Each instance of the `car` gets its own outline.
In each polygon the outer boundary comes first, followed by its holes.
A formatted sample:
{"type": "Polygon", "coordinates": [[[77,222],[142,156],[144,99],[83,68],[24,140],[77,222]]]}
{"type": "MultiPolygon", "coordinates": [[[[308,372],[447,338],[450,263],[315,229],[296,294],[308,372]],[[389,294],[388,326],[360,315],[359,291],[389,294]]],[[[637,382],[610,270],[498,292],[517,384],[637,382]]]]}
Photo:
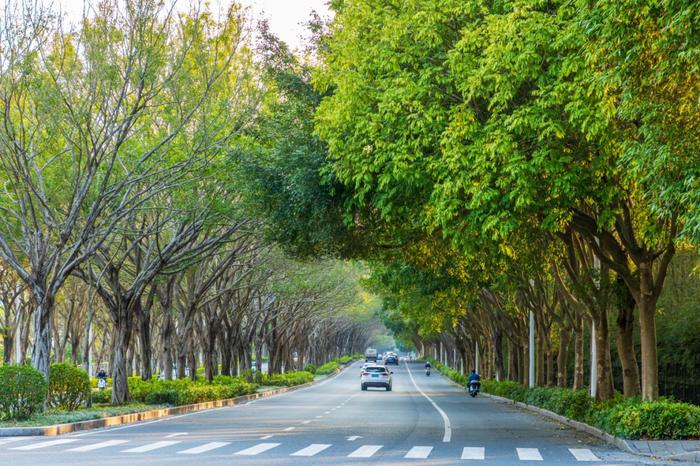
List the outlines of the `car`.
{"type": "Polygon", "coordinates": [[[365,353],[365,361],[368,362],[376,362],[377,358],[377,350],[372,348],[367,348],[367,349],[365,353]]]}
{"type": "Polygon", "coordinates": [[[385,366],[373,365],[364,369],[361,375],[361,388],[364,392],[370,387],[374,387],[385,388],[387,392],[392,390],[392,376],[393,372],[389,371],[385,366]]]}
{"type": "Polygon", "coordinates": [[[399,361],[398,357],[394,354],[387,354],[389,355],[385,355],[384,361],[385,365],[393,364],[395,365],[399,365],[399,361]]]}
{"type": "Polygon", "coordinates": [[[361,375],[363,371],[364,373],[367,367],[378,365],[376,363],[372,362],[364,362],[361,369],[361,375]]]}

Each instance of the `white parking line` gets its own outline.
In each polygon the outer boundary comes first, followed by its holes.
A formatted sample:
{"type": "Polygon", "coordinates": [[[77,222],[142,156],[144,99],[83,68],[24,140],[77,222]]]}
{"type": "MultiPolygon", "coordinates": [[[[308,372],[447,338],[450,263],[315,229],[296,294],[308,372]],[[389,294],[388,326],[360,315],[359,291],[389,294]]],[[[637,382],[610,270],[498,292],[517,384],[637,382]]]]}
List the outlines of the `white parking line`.
{"type": "Polygon", "coordinates": [[[12,450],[18,450],[25,451],[39,449],[62,444],[71,443],[76,441],[79,439],[59,439],[55,440],[47,441],[21,446],[22,447],[17,447],[9,448],[12,450]]]}
{"type": "Polygon", "coordinates": [[[110,440],[98,443],[74,448],[67,449],[66,451],[76,452],[80,452],[93,451],[98,449],[110,447],[111,446],[120,445],[128,442],[128,440],[110,440]]]}
{"type": "Polygon", "coordinates": [[[251,447],[234,453],[234,455],[245,456],[250,456],[257,455],[264,452],[279,446],[281,443],[262,443],[251,447]]]}
{"type": "Polygon", "coordinates": [[[196,447],[176,452],[179,454],[198,454],[220,448],[230,444],[230,442],[210,442],[205,444],[198,447],[196,447]]]}
{"type": "Polygon", "coordinates": [[[444,425],[444,431],[443,442],[451,442],[451,426],[449,418],[443,410],[427,395],[420,389],[416,383],[411,371],[407,363],[406,362],[406,367],[411,380],[413,384],[417,391],[429,401],[442,417],[444,425]]]}
{"type": "Polygon", "coordinates": [[[537,448],[516,448],[518,456],[520,460],[541,461],[543,460],[542,456],[537,448]]]}
{"type": "Polygon", "coordinates": [[[578,461],[601,461],[601,459],[596,456],[590,449],[568,449],[576,459],[578,461]]]}
{"type": "Polygon", "coordinates": [[[371,457],[384,446],[380,445],[364,445],[354,451],[348,455],[348,457],[359,458],[367,458],[371,457]]]}
{"type": "Polygon", "coordinates": [[[131,449],[124,450],[121,452],[130,453],[139,453],[146,452],[162,448],[181,443],[181,441],[160,441],[144,445],[140,447],[136,447],[131,449]]]}
{"type": "Polygon", "coordinates": [[[313,456],[330,447],[330,444],[312,444],[290,455],[291,456],[301,456],[308,457],[313,456]]]}
{"type": "Polygon", "coordinates": [[[433,448],[432,446],[413,446],[407,453],[403,458],[414,459],[423,459],[428,458],[433,448]]]}
{"type": "Polygon", "coordinates": [[[464,447],[462,454],[461,459],[466,460],[483,460],[485,457],[485,448],[481,447],[464,447]]]}

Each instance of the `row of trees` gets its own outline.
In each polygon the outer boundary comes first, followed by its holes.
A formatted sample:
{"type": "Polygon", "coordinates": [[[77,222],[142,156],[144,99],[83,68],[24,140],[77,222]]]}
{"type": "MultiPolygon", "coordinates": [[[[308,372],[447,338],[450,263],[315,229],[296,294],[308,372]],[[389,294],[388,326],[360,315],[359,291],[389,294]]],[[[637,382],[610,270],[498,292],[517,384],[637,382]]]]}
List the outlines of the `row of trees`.
{"type": "MultiPolygon", "coordinates": [[[[273,157],[265,167],[268,180],[300,179],[287,193],[304,200],[319,199],[299,216],[281,216],[293,226],[295,244],[314,254],[315,248],[370,260],[374,272],[367,284],[385,297],[385,320],[391,329],[420,348],[442,336],[444,345],[471,362],[478,346],[490,374],[528,382],[529,314],[533,313],[537,337],[536,383],[584,386],[585,335],[593,335],[597,374],[596,396],[602,400],[613,396],[612,346],[622,367],[624,395],[652,400],[660,396],[656,322],[669,268],[678,250],[691,255],[698,242],[700,111],[698,66],[700,11],[696,2],[587,1],[385,1],[347,0],[331,3],[336,17],[328,23],[312,21],[318,64],[289,97],[304,105],[295,115],[312,115],[314,124],[284,127],[283,134],[300,143],[294,165],[273,157]]],[[[272,207],[287,199],[275,189],[261,190],[272,207]]]]}
{"type": "Polygon", "coordinates": [[[268,132],[276,106],[285,102],[276,85],[275,65],[289,60],[286,48],[271,52],[267,43],[278,43],[262,28],[262,46],[257,50],[251,38],[254,29],[236,3],[217,16],[201,5],[165,4],[157,0],[106,0],[87,7],[79,24],[72,23],[40,2],[6,1],[0,32],[0,278],[5,362],[22,363],[30,351],[32,365],[47,376],[51,360],[62,360],[69,354],[73,362],[89,363],[91,350],[100,362],[108,362],[113,381],[112,402],[121,403],[128,399],[127,376],[135,372],[148,379],[156,368],[170,378],[174,367],[179,377],[203,364],[209,380],[215,373],[250,367],[253,352],[259,364],[269,354],[271,372],[292,368],[292,351],[301,354],[301,361],[324,362],[327,358],[363,349],[371,337],[371,301],[358,295],[359,270],[338,262],[294,263],[277,251],[265,229],[270,220],[255,208],[256,187],[246,179],[242,153],[268,154],[275,148],[258,135],[268,132]]]}

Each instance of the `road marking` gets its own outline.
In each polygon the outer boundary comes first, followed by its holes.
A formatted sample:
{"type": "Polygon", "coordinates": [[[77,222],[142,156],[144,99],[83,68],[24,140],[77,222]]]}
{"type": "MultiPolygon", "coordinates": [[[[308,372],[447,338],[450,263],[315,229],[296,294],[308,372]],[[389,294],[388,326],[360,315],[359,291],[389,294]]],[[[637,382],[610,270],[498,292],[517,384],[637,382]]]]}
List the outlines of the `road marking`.
{"type": "Polygon", "coordinates": [[[223,447],[230,444],[230,442],[210,442],[200,446],[176,452],[179,454],[197,454],[209,451],[223,447]]]}
{"type": "Polygon", "coordinates": [[[59,439],[55,440],[47,441],[21,446],[22,447],[14,447],[10,450],[21,450],[23,451],[39,449],[62,444],[71,443],[76,441],[79,439],[59,439]]]}
{"type": "Polygon", "coordinates": [[[384,446],[380,445],[364,445],[354,451],[348,455],[348,457],[359,458],[367,458],[371,457],[384,446]]]}
{"type": "Polygon", "coordinates": [[[297,427],[288,427],[283,430],[285,431],[291,431],[295,429],[297,427]]]}
{"type": "Polygon", "coordinates": [[[330,444],[312,444],[290,455],[291,456],[301,456],[308,457],[313,456],[330,447],[330,444]]]}
{"type": "Polygon", "coordinates": [[[308,420],[306,420],[301,423],[303,424],[308,424],[312,421],[308,420]]]}
{"type": "Polygon", "coordinates": [[[139,453],[146,452],[162,448],[180,443],[182,441],[160,441],[144,445],[140,447],[124,450],[121,452],[132,453],[139,453]]]}
{"type": "Polygon", "coordinates": [[[451,442],[451,426],[449,418],[443,410],[427,395],[420,389],[416,383],[408,364],[406,366],[409,375],[414,386],[419,393],[429,401],[442,417],[444,424],[444,431],[443,442],[451,442]]]}
{"type": "Polygon", "coordinates": [[[4,445],[15,442],[32,438],[33,437],[24,436],[20,436],[22,437],[17,437],[2,439],[0,439],[0,445],[4,445]]]}
{"type": "Polygon", "coordinates": [[[576,459],[578,461],[601,461],[601,459],[596,456],[590,449],[568,449],[576,459]]]}
{"type": "Polygon", "coordinates": [[[485,449],[482,447],[464,447],[462,454],[461,459],[466,460],[484,460],[485,456],[485,449]]]}
{"type": "Polygon", "coordinates": [[[272,449],[279,446],[281,443],[262,443],[251,447],[234,453],[234,455],[246,456],[250,456],[257,455],[264,452],[272,449]]]}
{"type": "Polygon", "coordinates": [[[69,449],[66,451],[76,452],[80,452],[93,451],[99,449],[117,445],[123,444],[128,442],[128,440],[109,440],[102,442],[98,443],[79,447],[69,449]]]}
{"type": "Polygon", "coordinates": [[[173,433],[166,436],[163,438],[172,438],[180,436],[184,436],[188,434],[187,432],[179,432],[177,433],[173,433]]]}
{"type": "Polygon", "coordinates": [[[273,435],[266,435],[262,437],[261,436],[260,440],[266,440],[273,437],[273,435]]]}
{"type": "Polygon", "coordinates": [[[543,459],[538,449],[536,448],[516,448],[520,460],[542,461],[543,459]]]}
{"type": "Polygon", "coordinates": [[[314,417],[318,418],[316,419],[324,417],[322,415],[318,415],[314,417]]]}
{"type": "Polygon", "coordinates": [[[413,446],[407,453],[403,458],[416,459],[423,459],[428,458],[433,448],[432,446],[413,446]]]}
{"type": "Polygon", "coordinates": [[[364,438],[360,436],[349,436],[345,438],[349,441],[354,441],[360,438],[364,438]]]}
{"type": "Polygon", "coordinates": [[[330,414],[330,411],[327,411],[323,413],[326,415],[330,414]]]}

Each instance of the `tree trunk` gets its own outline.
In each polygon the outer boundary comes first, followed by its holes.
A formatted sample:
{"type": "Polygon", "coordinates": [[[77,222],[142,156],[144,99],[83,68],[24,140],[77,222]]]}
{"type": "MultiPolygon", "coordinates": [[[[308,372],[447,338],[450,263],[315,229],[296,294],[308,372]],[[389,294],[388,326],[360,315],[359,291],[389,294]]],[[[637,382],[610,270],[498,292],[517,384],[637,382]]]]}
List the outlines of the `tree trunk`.
{"type": "Polygon", "coordinates": [[[138,302],[139,330],[140,356],[141,368],[141,374],[142,380],[151,380],[153,373],[151,363],[152,358],[151,343],[151,327],[150,323],[151,319],[151,315],[148,304],[145,309],[138,302]]]}
{"type": "Polygon", "coordinates": [[[568,369],[567,365],[568,361],[568,349],[570,338],[570,332],[568,328],[561,325],[559,335],[559,347],[557,357],[557,386],[561,388],[566,388],[568,384],[568,369]]]}
{"type": "Polygon", "coordinates": [[[597,358],[596,362],[598,375],[596,395],[596,400],[608,400],[613,398],[614,394],[614,389],[612,377],[612,372],[609,335],[608,314],[605,310],[600,312],[595,321],[596,332],[597,358]]]}
{"type": "Polygon", "coordinates": [[[32,366],[44,375],[44,377],[48,380],[50,361],[51,342],[52,338],[51,317],[54,303],[52,297],[41,290],[38,293],[35,289],[34,296],[36,307],[34,313],[34,339],[32,357],[32,366]]]}
{"type": "Polygon", "coordinates": [[[128,401],[128,394],[127,355],[129,348],[131,328],[126,318],[116,320],[114,331],[114,346],[112,368],[113,387],[112,394],[112,404],[122,404],[128,401]]]}
{"type": "Polygon", "coordinates": [[[579,328],[575,329],[574,344],[574,369],[573,390],[583,389],[584,377],[584,343],[583,326],[579,321],[579,328]]]}
{"type": "Polygon", "coordinates": [[[162,339],[162,359],[164,378],[170,381],[173,377],[173,367],[172,346],[173,326],[172,317],[170,314],[169,310],[166,310],[166,318],[163,326],[162,339]]]}
{"type": "MultiPolygon", "coordinates": [[[[13,341],[13,336],[6,334],[3,338],[3,361],[4,365],[9,365],[11,362],[11,358],[14,350],[13,341]]],[[[20,330],[15,330],[18,331],[20,330]]]]}
{"type": "Polygon", "coordinates": [[[625,397],[634,397],[641,394],[641,390],[639,376],[639,371],[634,344],[634,298],[627,287],[620,283],[618,278],[618,305],[617,328],[616,343],[623,374],[623,393],[625,397]]]}
{"type": "Polygon", "coordinates": [[[493,338],[493,348],[495,359],[495,376],[496,380],[501,380],[504,376],[504,365],[502,345],[503,336],[501,331],[495,331],[493,338]]]}

